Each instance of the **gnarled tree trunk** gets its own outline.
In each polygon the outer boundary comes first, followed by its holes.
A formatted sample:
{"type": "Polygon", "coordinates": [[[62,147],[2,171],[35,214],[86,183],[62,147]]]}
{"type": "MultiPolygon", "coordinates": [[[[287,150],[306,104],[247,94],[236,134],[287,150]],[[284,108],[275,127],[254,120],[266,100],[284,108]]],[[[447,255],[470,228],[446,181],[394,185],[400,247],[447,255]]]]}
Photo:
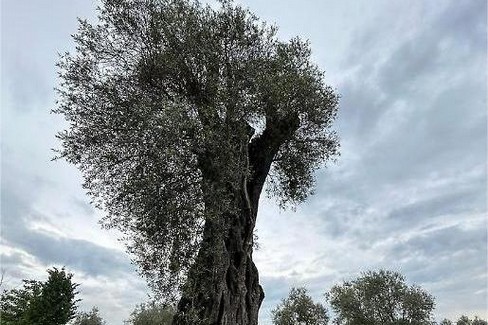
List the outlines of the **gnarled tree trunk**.
{"type": "Polygon", "coordinates": [[[190,272],[185,290],[178,306],[178,311],[173,321],[174,325],[200,324],[239,325],[253,325],[257,324],[259,308],[264,297],[264,293],[259,283],[258,271],[252,259],[253,241],[253,232],[255,224],[256,210],[251,210],[245,207],[245,193],[240,194],[241,208],[234,213],[230,213],[207,219],[205,226],[202,244],[194,265],[190,272]]]}
{"type": "MultiPolygon", "coordinates": [[[[257,325],[259,308],[264,297],[264,293],[259,283],[258,271],[252,259],[253,245],[253,232],[255,227],[260,195],[273,160],[281,145],[299,126],[298,116],[294,115],[267,125],[265,131],[259,136],[250,141],[252,131],[243,139],[236,139],[237,147],[243,148],[241,159],[247,161],[250,173],[249,178],[245,172],[242,176],[242,185],[237,189],[229,185],[224,191],[228,197],[224,198],[229,200],[234,208],[219,215],[207,217],[200,249],[194,264],[188,275],[188,280],[173,321],[173,325],[257,325]]],[[[211,192],[210,188],[227,186],[219,181],[218,171],[212,169],[212,163],[202,156],[200,162],[204,183],[210,184],[203,193],[211,192]]],[[[218,211],[219,202],[214,202],[210,199],[205,201],[206,209],[218,211]]]]}

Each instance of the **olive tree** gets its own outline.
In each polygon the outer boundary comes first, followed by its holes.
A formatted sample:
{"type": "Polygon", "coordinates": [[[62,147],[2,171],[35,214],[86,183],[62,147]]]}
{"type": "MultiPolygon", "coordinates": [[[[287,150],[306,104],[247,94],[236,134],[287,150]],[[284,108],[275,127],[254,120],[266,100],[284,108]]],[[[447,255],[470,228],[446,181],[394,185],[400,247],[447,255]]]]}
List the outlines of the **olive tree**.
{"type": "Polygon", "coordinates": [[[475,317],[474,319],[470,319],[468,316],[464,315],[462,315],[458,320],[456,323],[456,325],[487,325],[487,322],[484,320],[476,316],[475,317]]]}
{"type": "Polygon", "coordinates": [[[123,323],[127,325],[171,325],[175,310],[170,306],[166,306],[153,301],[147,303],[143,303],[137,306],[131,314],[129,319],[123,323]]]}
{"type": "Polygon", "coordinates": [[[282,301],[272,312],[273,324],[278,325],[327,325],[329,319],[327,313],[326,309],[321,303],[315,303],[311,297],[307,294],[307,290],[304,288],[292,288],[287,298],[282,300],[282,301]]]}
{"type": "Polygon", "coordinates": [[[379,271],[369,271],[364,273],[358,278],[333,287],[326,295],[332,308],[336,314],[335,324],[354,325],[374,325],[378,324],[391,325],[432,325],[432,313],[435,306],[434,299],[431,295],[417,285],[408,286],[405,282],[405,277],[399,273],[390,271],[381,270],[379,271]]]}
{"type": "Polygon", "coordinates": [[[99,310],[97,307],[93,307],[89,312],[84,312],[84,311],[77,313],[76,317],[72,323],[69,325],[105,325],[106,323],[103,319],[99,314],[99,310]]]}
{"type": "Polygon", "coordinates": [[[121,229],[127,236],[127,245],[142,273],[166,301],[179,300],[173,324],[256,324],[259,308],[264,296],[253,259],[253,236],[260,197],[264,187],[283,206],[298,204],[313,192],[315,170],[338,155],[338,138],[331,128],[338,106],[338,96],[324,81],[324,74],[310,59],[311,52],[308,43],[295,38],[285,42],[277,39],[276,29],[260,22],[253,14],[229,1],[221,1],[217,9],[191,0],[102,0],[97,23],[80,20],[79,30],[74,36],[76,51],[63,55],[59,63],[60,84],[58,105],[54,111],[64,116],[69,126],[57,135],[62,143],[58,156],[77,166],[84,176],[84,185],[96,205],[106,211],[104,226],[121,229]]]}

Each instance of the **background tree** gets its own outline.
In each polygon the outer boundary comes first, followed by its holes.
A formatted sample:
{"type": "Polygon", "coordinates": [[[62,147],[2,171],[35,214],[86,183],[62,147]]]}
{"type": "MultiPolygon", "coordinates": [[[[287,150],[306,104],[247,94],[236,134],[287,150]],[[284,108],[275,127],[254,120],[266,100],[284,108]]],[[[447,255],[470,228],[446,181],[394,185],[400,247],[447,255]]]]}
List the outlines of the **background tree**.
{"type": "Polygon", "coordinates": [[[93,307],[91,311],[87,312],[81,312],[77,313],[76,317],[72,323],[72,325],[102,325],[106,324],[105,322],[99,314],[99,311],[97,307],[93,307]]]}
{"type": "Polygon", "coordinates": [[[470,325],[471,323],[471,321],[468,316],[462,315],[456,323],[456,325],[470,325]]]}
{"type": "Polygon", "coordinates": [[[486,321],[481,319],[476,316],[475,317],[472,321],[468,316],[462,315],[458,320],[456,323],[456,325],[487,325],[487,323],[486,321]]]}
{"type": "Polygon", "coordinates": [[[362,274],[362,276],[352,281],[347,281],[340,285],[334,286],[327,295],[331,306],[337,316],[334,320],[336,324],[359,325],[373,325],[377,324],[392,325],[412,324],[421,325],[432,324],[432,312],[435,306],[433,297],[421,288],[414,285],[410,287],[405,283],[405,279],[400,273],[381,270],[379,271],[369,271],[362,274]]]}
{"type": "Polygon", "coordinates": [[[28,324],[33,317],[32,307],[34,302],[40,299],[41,294],[42,282],[31,280],[23,280],[23,285],[21,289],[4,290],[0,299],[0,313],[1,323],[7,325],[21,325],[28,324]]]}
{"type": "Polygon", "coordinates": [[[5,290],[0,299],[0,311],[2,324],[11,325],[25,325],[29,324],[44,325],[61,325],[65,324],[73,318],[76,312],[76,305],[79,300],[75,300],[77,284],[72,282],[72,274],[66,272],[64,268],[60,269],[54,268],[47,271],[49,275],[47,282],[43,282],[32,280],[24,280],[22,289],[5,290]]]}
{"type": "Polygon", "coordinates": [[[487,325],[488,323],[487,321],[479,318],[480,317],[474,316],[476,317],[472,320],[471,324],[474,325],[487,325]]]}
{"type": "Polygon", "coordinates": [[[273,324],[278,325],[326,325],[328,322],[328,318],[326,309],[321,303],[314,303],[311,297],[307,294],[307,290],[304,288],[292,288],[288,297],[282,300],[281,304],[276,307],[272,312],[273,324]]]}
{"type": "Polygon", "coordinates": [[[260,305],[264,296],[252,258],[253,235],[261,192],[267,179],[269,195],[275,195],[283,206],[302,202],[313,191],[314,171],[338,153],[338,139],[330,129],[337,112],[338,98],[332,89],[324,84],[324,75],[310,60],[310,49],[307,43],[296,38],[286,42],[277,41],[274,29],[261,24],[254,15],[229,1],[221,1],[220,8],[214,9],[191,0],[102,0],[98,23],[94,25],[82,20],[75,38],[76,53],[64,55],[59,64],[61,79],[57,112],[66,118],[69,127],[58,135],[62,144],[59,156],[76,165],[84,175],[84,185],[96,204],[108,212],[103,224],[123,230],[127,235],[129,250],[152,286],[167,300],[181,296],[174,324],[256,324],[260,305]]]}
{"type": "Polygon", "coordinates": [[[132,313],[128,321],[124,322],[128,325],[171,325],[175,311],[171,306],[166,306],[153,301],[154,302],[145,303],[138,305],[132,313]]]}
{"type": "Polygon", "coordinates": [[[42,286],[42,293],[39,300],[36,300],[36,305],[37,313],[40,317],[33,323],[41,325],[45,324],[48,325],[66,324],[67,322],[75,317],[77,308],[76,303],[80,300],[74,299],[77,293],[76,289],[79,285],[72,282],[73,273],[68,273],[64,268],[60,269],[54,268],[47,271],[49,275],[47,281],[42,286]]]}

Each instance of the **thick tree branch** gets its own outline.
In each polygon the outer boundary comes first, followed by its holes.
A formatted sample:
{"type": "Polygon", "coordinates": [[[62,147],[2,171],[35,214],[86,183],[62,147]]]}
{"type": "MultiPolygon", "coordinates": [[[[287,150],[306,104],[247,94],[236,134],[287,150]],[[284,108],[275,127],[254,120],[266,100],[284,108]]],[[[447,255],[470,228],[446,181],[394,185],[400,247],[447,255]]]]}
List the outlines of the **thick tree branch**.
{"type": "Polygon", "coordinates": [[[279,120],[275,120],[267,119],[266,128],[260,136],[252,140],[249,145],[249,159],[251,167],[251,180],[249,183],[249,191],[251,194],[254,209],[256,209],[260,195],[274,158],[278,152],[281,145],[291,138],[294,133],[300,126],[300,120],[297,113],[293,113],[279,120]]]}

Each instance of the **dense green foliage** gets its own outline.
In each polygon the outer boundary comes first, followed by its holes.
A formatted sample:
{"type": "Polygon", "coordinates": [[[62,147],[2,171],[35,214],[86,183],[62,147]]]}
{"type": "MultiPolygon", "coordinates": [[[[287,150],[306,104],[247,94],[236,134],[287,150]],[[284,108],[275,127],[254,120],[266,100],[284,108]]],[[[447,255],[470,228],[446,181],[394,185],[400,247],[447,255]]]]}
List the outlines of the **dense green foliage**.
{"type": "Polygon", "coordinates": [[[104,325],[105,321],[103,320],[99,314],[99,311],[97,307],[93,307],[91,311],[87,312],[79,312],[74,320],[70,325],[104,325]]]}
{"type": "Polygon", "coordinates": [[[281,304],[276,307],[272,312],[273,324],[276,325],[326,325],[328,321],[327,311],[325,307],[319,303],[314,303],[311,297],[307,294],[307,290],[304,288],[292,288],[288,297],[282,300],[281,304]]]}
{"type": "Polygon", "coordinates": [[[336,314],[335,323],[347,325],[401,325],[405,324],[420,325],[432,325],[432,312],[435,305],[433,297],[421,288],[417,286],[408,286],[405,282],[405,278],[399,273],[381,270],[376,272],[372,271],[363,273],[361,277],[351,281],[346,281],[341,285],[334,286],[327,295],[331,306],[336,314]]]}
{"type": "Polygon", "coordinates": [[[7,325],[61,325],[65,324],[73,318],[76,312],[76,287],[79,285],[72,282],[72,274],[66,272],[64,268],[60,270],[56,268],[47,271],[49,276],[47,282],[42,282],[31,280],[23,280],[23,288],[17,289],[7,290],[2,293],[0,300],[0,305],[1,323],[7,325]]]}
{"type": "Polygon", "coordinates": [[[161,305],[155,302],[139,304],[131,314],[130,318],[124,324],[131,325],[171,325],[174,313],[174,309],[172,307],[166,306],[161,305]]]}
{"type": "Polygon", "coordinates": [[[20,289],[13,289],[8,291],[4,291],[0,299],[0,307],[1,323],[7,325],[23,325],[30,324],[31,319],[33,319],[36,312],[36,306],[42,293],[42,282],[31,280],[23,280],[23,287],[20,289]]]}
{"type": "MultiPolygon", "coordinates": [[[[267,178],[269,193],[276,196],[283,205],[302,202],[314,189],[314,171],[338,154],[338,139],[330,127],[336,116],[339,96],[324,82],[323,72],[311,61],[309,44],[298,39],[282,42],[275,37],[275,29],[262,24],[253,14],[229,1],[220,1],[220,8],[215,9],[191,0],[102,0],[98,23],[94,25],[82,20],[76,36],[76,53],[64,55],[59,64],[61,81],[56,112],[64,116],[70,126],[58,135],[63,145],[59,154],[82,171],[88,191],[98,205],[107,211],[105,226],[121,229],[131,239],[128,245],[143,273],[165,298],[178,293],[200,247],[203,229],[209,220],[215,220],[236,210],[248,211],[249,231],[253,231],[260,193],[267,178]],[[246,207],[238,200],[245,196],[246,207]]],[[[243,240],[243,250],[252,245],[252,234],[243,240]]],[[[231,226],[222,221],[222,234],[231,226]]]]}

